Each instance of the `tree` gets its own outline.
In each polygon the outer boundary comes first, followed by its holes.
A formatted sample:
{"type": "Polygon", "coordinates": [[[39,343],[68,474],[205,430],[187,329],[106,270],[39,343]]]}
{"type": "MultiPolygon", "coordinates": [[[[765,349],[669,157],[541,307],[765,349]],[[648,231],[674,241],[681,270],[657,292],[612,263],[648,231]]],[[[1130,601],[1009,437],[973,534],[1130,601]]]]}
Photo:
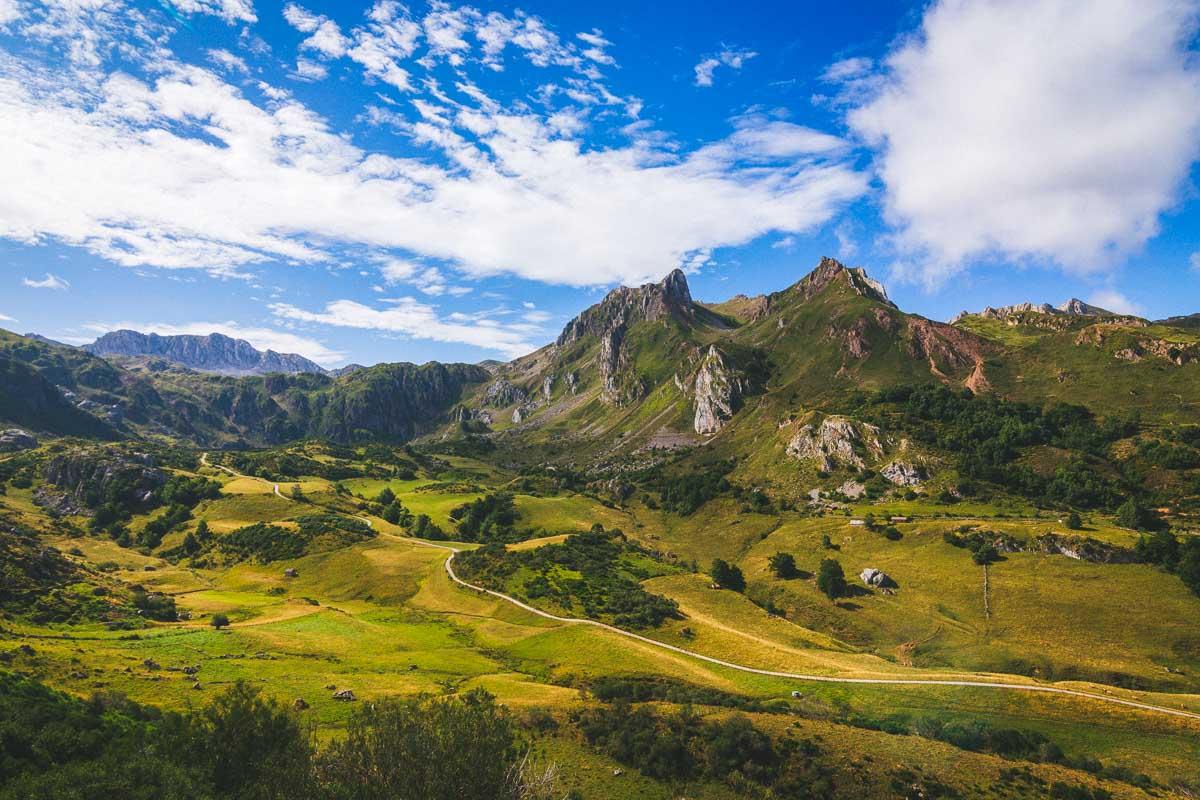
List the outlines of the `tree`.
{"type": "Polygon", "coordinates": [[[229,618],[224,613],[218,613],[213,615],[210,622],[211,626],[218,630],[223,628],[229,626],[230,622],[229,618]]]}
{"type": "Polygon", "coordinates": [[[205,519],[201,519],[195,531],[195,538],[201,543],[207,542],[211,537],[211,532],[205,519]]]}
{"type": "Polygon", "coordinates": [[[975,564],[980,565],[986,565],[999,560],[999,554],[995,547],[989,543],[983,543],[972,551],[972,558],[975,564]]]}
{"type": "Polygon", "coordinates": [[[1149,530],[1155,527],[1155,516],[1143,506],[1135,498],[1130,497],[1118,507],[1115,520],[1116,524],[1122,527],[1138,530],[1149,530]]]}
{"type": "Polygon", "coordinates": [[[793,554],[788,553],[778,552],[770,558],[769,566],[777,577],[781,579],[791,579],[797,577],[799,574],[793,554]]]}
{"type": "Polygon", "coordinates": [[[295,484],[297,485],[293,485],[290,491],[291,498],[296,501],[301,501],[305,498],[302,490],[299,484],[295,484]]]}
{"type": "Polygon", "coordinates": [[[483,690],[474,690],[456,698],[436,699],[427,697],[403,700],[387,699],[361,706],[350,719],[345,739],[334,741],[319,758],[319,771],[331,797],[364,800],[513,800],[531,796],[516,727],[509,713],[483,690]]]}
{"type": "Polygon", "coordinates": [[[743,573],[739,568],[721,559],[714,559],[710,573],[715,583],[722,588],[738,592],[744,591],[746,585],[743,573]]]}
{"type": "Polygon", "coordinates": [[[403,506],[397,501],[393,499],[384,508],[381,513],[381,517],[386,521],[392,524],[398,524],[404,512],[403,506]]]}
{"type": "Polygon", "coordinates": [[[381,490],[376,499],[376,502],[382,505],[386,506],[395,501],[396,497],[393,491],[390,487],[386,487],[381,490]]]}
{"type": "Polygon", "coordinates": [[[287,800],[300,797],[312,797],[312,742],[296,719],[275,701],[261,698],[257,689],[239,680],[190,720],[192,760],[210,777],[216,796],[240,800],[287,800]]]}
{"type": "Polygon", "coordinates": [[[1073,511],[1068,516],[1066,522],[1067,528],[1071,530],[1080,530],[1083,526],[1082,520],[1080,516],[1077,512],[1073,511]]]}
{"type": "Polygon", "coordinates": [[[846,595],[847,587],[844,571],[840,563],[833,559],[824,559],[820,565],[817,578],[817,587],[832,600],[846,595]]]}
{"type": "Polygon", "coordinates": [[[193,555],[201,549],[201,545],[198,539],[193,532],[188,532],[185,537],[182,543],[182,549],[185,554],[189,556],[193,555]]]}

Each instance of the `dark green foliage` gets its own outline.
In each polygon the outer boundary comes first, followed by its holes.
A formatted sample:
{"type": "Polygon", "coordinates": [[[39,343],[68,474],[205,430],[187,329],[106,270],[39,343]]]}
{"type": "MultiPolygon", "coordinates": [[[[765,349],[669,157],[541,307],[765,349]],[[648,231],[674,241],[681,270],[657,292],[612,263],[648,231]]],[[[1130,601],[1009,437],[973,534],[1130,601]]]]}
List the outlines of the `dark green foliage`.
{"type": "Polygon", "coordinates": [[[237,559],[255,559],[260,563],[298,558],[308,552],[334,549],[370,539],[375,535],[372,529],[362,521],[330,514],[319,514],[297,518],[298,530],[292,530],[265,523],[259,523],[241,528],[212,541],[212,546],[237,559]]]}
{"type": "Polygon", "coordinates": [[[445,534],[439,526],[432,522],[429,516],[425,514],[418,514],[413,522],[410,532],[413,537],[435,540],[444,540],[447,538],[445,534]]]}
{"type": "Polygon", "coordinates": [[[735,708],[751,711],[765,711],[767,707],[762,702],[743,696],[703,686],[696,685],[661,676],[629,677],[602,676],[587,682],[587,688],[596,699],[606,703],[663,701],[680,705],[692,704],[735,708]]]}
{"type": "Polygon", "coordinates": [[[483,690],[474,690],[456,698],[436,699],[427,697],[404,700],[387,699],[362,706],[351,717],[345,738],[335,741],[318,759],[318,771],[329,800],[519,800],[524,797],[520,772],[514,768],[522,754],[516,726],[508,712],[483,690]]]}
{"type": "Polygon", "coordinates": [[[162,503],[170,505],[179,505],[189,508],[193,508],[204,500],[215,499],[221,497],[221,484],[203,477],[190,477],[177,475],[170,477],[157,494],[162,503]]]}
{"type": "Polygon", "coordinates": [[[661,506],[664,510],[686,516],[693,513],[710,500],[731,490],[731,485],[725,476],[735,467],[734,461],[719,461],[701,465],[697,469],[681,474],[669,474],[660,469],[653,470],[641,477],[646,484],[657,489],[661,496],[661,506]]]}
{"type": "Polygon", "coordinates": [[[449,515],[456,525],[460,540],[472,542],[513,542],[531,538],[534,532],[530,530],[518,530],[515,526],[518,519],[518,514],[511,494],[505,492],[489,493],[481,498],[454,508],[449,515]]]}
{"type": "Polygon", "coordinates": [[[958,455],[957,469],[963,478],[989,482],[1046,503],[1082,507],[1104,507],[1113,505],[1121,495],[1121,486],[1093,463],[1105,458],[1107,444],[1138,432],[1137,420],[1115,417],[1097,421],[1088,409],[1058,402],[1043,409],[989,395],[977,397],[966,390],[956,392],[940,385],[915,386],[900,386],[878,392],[871,402],[875,408],[894,407],[896,411],[878,422],[907,430],[916,439],[958,455]],[[1037,445],[1048,445],[1075,453],[1072,459],[1047,481],[1019,462],[1022,450],[1037,445]]]}
{"type": "Polygon", "coordinates": [[[848,588],[845,578],[844,571],[839,561],[832,559],[823,559],[820,565],[817,574],[817,583],[818,589],[831,599],[834,599],[845,596],[848,588]]]}
{"type": "Polygon", "coordinates": [[[738,715],[716,722],[706,722],[686,708],[672,715],[660,715],[648,707],[633,708],[626,701],[578,712],[575,721],[588,743],[618,761],[656,779],[679,782],[704,779],[725,781],[742,788],[747,782],[764,787],[774,787],[776,795],[782,797],[828,797],[834,790],[829,774],[818,762],[819,750],[812,742],[788,740],[775,744],[745,717],[738,715]]]}
{"type": "Polygon", "coordinates": [[[781,579],[792,579],[799,575],[794,556],[790,553],[778,552],[771,557],[769,563],[770,567],[776,576],[781,579]]]}
{"type": "Polygon", "coordinates": [[[376,502],[381,505],[387,506],[396,500],[396,496],[390,487],[385,487],[378,495],[376,498],[376,502]]]}
{"type": "Polygon", "coordinates": [[[1140,443],[1137,450],[1137,458],[1148,465],[1173,470],[1200,468],[1200,450],[1186,444],[1180,444],[1159,440],[1148,440],[1140,443]]]}
{"type": "Polygon", "coordinates": [[[185,505],[175,504],[170,507],[167,512],[146,523],[136,540],[138,545],[151,549],[158,547],[165,535],[181,525],[191,519],[191,510],[185,505]]]}
{"type": "Polygon", "coordinates": [[[1081,530],[1083,526],[1082,519],[1078,513],[1074,511],[1071,511],[1068,516],[1066,522],[1066,527],[1071,530],[1081,530]]]}
{"type": "Polygon", "coordinates": [[[174,598],[165,594],[154,592],[148,593],[136,586],[132,592],[132,603],[141,612],[144,617],[158,621],[176,621],[178,617],[174,598]]]}
{"type": "Polygon", "coordinates": [[[988,543],[984,543],[972,551],[972,559],[976,565],[987,565],[996,562],[999,558],[999,554],[994,545],[988,543]]]}
{"type": "Polygon", "coordinates": [[[1170,572],[1176,573],[1186,586],[1200,596],[1200,537],[1191,536],[1180,542],[1174,534],[1167,530],[1160,530],[1149,536],[1141,536],[1134,550],[1139,561],[1157,565],[1170,572]]]}
{"type": "Polygon", "coordinates": [[[215,613],[210,620],[210,625],[214,628],[218,630],[229,626],[230,622],[228,616],[222,613],[215,613]]]}
{"type": "Polygon", "coordinates": [[[1156,529],[1161,526],[1155,514],[1147,509],[1135,497],[1130,497],[1118,507],[1114,521],[1118,525],[1131,529],[1147,531],[1156,529]]]}
{"type": "Polygon", "coordinates": [[[738,567],[720,559],[715,559],[712,563],[710,573],[715,584],[722,588],[742,593],[746,587],[744,575],[738,567]]]}
{"type": "Polygon", "coordinates": [[[521,569],[534,573],[519,588],[529,600],[547,597],[570,609],[578,602],[585,616],[593,618],[611,618],[615,625],[635,629],[657,627],[667,620],[681,616],[674,601],[647,592],[637,581],[650,576],[645,569],[630,562],[628,556],[648,557],[643,551],[627,541],[620,530],[605,531],[599,524],[588,532],[569,536],[564,542],[524,551],[508,551],[496,544],[458,554],[454,561],[462,577],[508,591],[507,580],[521,569]],[[562,575],[563,570],[579,573],[579,578],[562,575]]]}

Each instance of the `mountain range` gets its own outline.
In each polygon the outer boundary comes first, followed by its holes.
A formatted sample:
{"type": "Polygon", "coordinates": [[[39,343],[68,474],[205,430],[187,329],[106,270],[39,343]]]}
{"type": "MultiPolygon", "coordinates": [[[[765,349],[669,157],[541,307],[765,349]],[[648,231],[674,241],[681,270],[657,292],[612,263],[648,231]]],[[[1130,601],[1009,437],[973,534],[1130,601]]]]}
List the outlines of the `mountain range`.
{"type": "Polygon", "coordinates": [[[80,349],[42,339],[0,333],[0,360],[10,379],[0,385],[0,419],[52,433],[103,431],[114,437],[153,433],[179,437],[204,445],[277,443],[312,435],[348,442],[369,439],[404,440],[442,430],[444,435],[485,434],[495,441],[572,442],[574,454],[600,458],[616,453],[703,443],[714,436],[762,436],[807,410],[836,406],[854,392],[902,384],[934,383],[1038,403],[1059,399],[1084,404],[1098,413],[1135,412],[1152,419],[1186,421],[1200,419],[1200,406],[1188,401],[1200,383],[1200,339],[1191,318],[1155,322],[1109,312],[1074,299],[1060,306],[1024,304],[959,315],[950,325],[903,312],[866,272],[826,258],[795,284],[770,294],[705,304],[692,298],[685,274],[677,269],[660,282],[614,290],[570,321],[553,343],[509,363],[354,366],[331,373],[301,356],[258,351],[247,342],[223,336],[164,336],[117,330],[80,349]]]}
{"type": "Polygon", "coordinates": [[[82,349],[99,356],[141,357],[158,358],[198,371],[229,375],[261,375],[271,373],[297,374],[302,373],[324,374],[325,370],[313,361],[297,354],[282,354],[271,350],[261,351],[245,340],[236,339],[217,333],[205,335],[162,335],[123,329],[107,333],[82,349]]]}

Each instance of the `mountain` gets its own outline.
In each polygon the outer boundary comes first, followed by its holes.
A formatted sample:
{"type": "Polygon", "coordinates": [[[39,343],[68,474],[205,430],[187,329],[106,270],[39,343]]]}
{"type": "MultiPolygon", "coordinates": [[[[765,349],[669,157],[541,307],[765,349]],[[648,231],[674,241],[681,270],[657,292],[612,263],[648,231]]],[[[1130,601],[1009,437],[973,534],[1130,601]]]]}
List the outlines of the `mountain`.
{"type": "Polygon", "coordinates": [[[1036,304],[1028,302],[994,308],[989,306],[978,312],[962,311],[952,320],[952,324],[968,316],[978,316],[983,318],[1000,320],[1019,319],[1033,315],[1044,315],[1048,317],[1116,317],[1123,316],[1075,298],[1072,298],[1056,307],[1046,303],[1036,304]]]}
{"type": "Polygon", "coordinates": [[[271,373],[324,373],[324,369],[307,358],[294,354],[281,354],[271,350],[259,351],[246,341],[215,333],[206,336],[192,335],[177,335],[161,336],[155,333],[145,334],[130,330],[119,330],[105,334],[83,349],[98,356],[151,357],[160,358],[198,371],[229,375],[261,375],[271,373]]]}

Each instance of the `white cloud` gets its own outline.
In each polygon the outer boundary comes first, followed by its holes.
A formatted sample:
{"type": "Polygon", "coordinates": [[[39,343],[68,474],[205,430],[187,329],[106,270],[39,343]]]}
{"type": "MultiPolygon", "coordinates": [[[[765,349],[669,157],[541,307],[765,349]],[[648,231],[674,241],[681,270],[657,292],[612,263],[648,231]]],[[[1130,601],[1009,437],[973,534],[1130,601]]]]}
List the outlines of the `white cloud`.
{"type": "Polygon", "coordinates": [[[10,316],[0,313],[0,321],[13,322],[19,321],[18,320],[10,316]]]}
{"type": "Polygon", "coordinates": [[[780,238],[772,243],[771,247],[774,249],[790,250],[796,245],[796,240],[794,236],[788,235],[780,238]]]}
{"type": "Polygon", "coordinates": [[[834,235],[838,243],[839,248],[838,253],[840,259],[847,260],[852,258],[858,253],[858,245],[855,239],[855,231],[853,223],[849,220],[845,220],[838,224],[834,230],[834,235]]]}
{"type": "Polygon", "coordinates": [[[326,57],[337,58],[346,54],[351,41],[344,36],[336,22],[322,15],[317,15],[294,3],[290,3],[283,8],[283,15],[288,23],[301,32],[311,34],[301,44],[301,49],[313,50],[326,57]]]}
{"type": "Polygon", "coordinates": [[[1143,306],[1133,301],[1117,290],[1111,288],[1096,291],[1089,296],[1087,303],[1121,314],[1142,315],[1146,312],[1143,306]]]}
{"type": "Polygon", "coordinates": [[[323,64],[319,62],[304,58],[298,58],[294,69],[292,73],[292,77],[305,81],[318,81],[322,80],[328,76],[328,68],[323,64]]]}
{"type": "Polygon", "coordinates": [[[366,152],[286,93],[261,106],[210,71],[163,60],[150,83],[125,73],[97,74],[93,84],[77,84],[50,68],[38,70],[0,59],[0,169],[7,179],[0,183],[0,236],[27,242],[51,238],[82,247],[121,265],[203,269],[231,274],[243,265],[270,260],[309,262],[328,260],[332,248],[348,243],[373,252],[401,251],[440,261],[468,277],[507,273],[556,284],[597,285],[657,278],[693,252],[747,242],[768,232],[801,233],[818,227],[866,188],[866,177],[852,168],[835,137],[772,120],[740,119],[730,137],[690,153],[644,138],[622,148],[588,149],[528,110],[506,110],[479,94],[480,106],[454,102],[445,106],[444,124],[424,119],[411,127],[433,158],[399,158],[366,152]]]}
{"type": "Polygon", "coordinates": [[[1157,234],[1160,214],[1174,203],[1200,146],[1200,74],[1187,47],[1196,22],[1196,0],[1028,0],[1016,4],[981,0],[941,0],[926,12],[920,32],[891,53],[875,95],[848,115],[850,126],[878,150],[877,168],[885,186],[885,216],[899,230],[896,241],[927,283],[939,283],[972,258],[991,256],[1054,262],[1076,271],[1100,270],[1157,234]]]}
{"type": "Polygon", "coordinates": [[[231,24],[238,22],[252,23],[258,21],[251,1],[247,0],[165,0],[183,13],[192,14],[205,14],[217,16],[231,24]]]}
{"type": "Polygon", "coordinates": [[[234,72],[249,73],[249,67],[243,59],[236,55],[224,49],[210,49],[207,53],[209,60],[228,72],[234,72]]]}
{"type": "Polygon", "coordinates": [[[711,87],[714,82],[714,74],[717,68],[723,65],[735,70],[740,70],[747,61],[757,56],[757,52],[727,48],[715,56],[707,57],[694,66],[694,82],[696,86],[705,87],[711,87]]]}
{"type": "Polygon", "coordinates": [[[329,348],[317,340],[284,331],[261,327],[245,326],[233,321],[219,322],[193,322],[178,324],[174,323],[121,321],[112,323],[95,322],[84,324],[84,328],[99,335],[117,330],[132,330],[164,336],[179,335],[193,335],[204,336],[215,333],[247,341],[257,349],[301,355],[325,367],[337,365],[346,359],[346,354],[329,348]]]}
{"type": "Polygon", "coordinates": [[[16,20],[22,16],[22,12],[17,0],[0,0],[0,28],[16,20]]]}
{"type": "Polygon", "coordinates": [[[50,273],[46,273],[45,278],[41,280],[35,280],[28,277],[24,278],[22,282],[25,287],[40,289],[63,290],[67,290],[70,286],[69,282],[50,273]]]}
{"type": "Polygon", "coordinates": [[[390,308],[376,309],[348,299],[327,303],[323,311],[313,312],[282,303],[272,304],[270,309],[282,319],[344,327],[400,333],[415,339],[466,344],[500,353],[511,358],[530,352],[534,347],[527,338],[535,329],[529,324],[515,324],[503,325],[487,317],[473,319],[465,315],[452,315],[453,319],[441,319],[433,306],[422,303],[409,296],[388,301],[390,308]]]}

